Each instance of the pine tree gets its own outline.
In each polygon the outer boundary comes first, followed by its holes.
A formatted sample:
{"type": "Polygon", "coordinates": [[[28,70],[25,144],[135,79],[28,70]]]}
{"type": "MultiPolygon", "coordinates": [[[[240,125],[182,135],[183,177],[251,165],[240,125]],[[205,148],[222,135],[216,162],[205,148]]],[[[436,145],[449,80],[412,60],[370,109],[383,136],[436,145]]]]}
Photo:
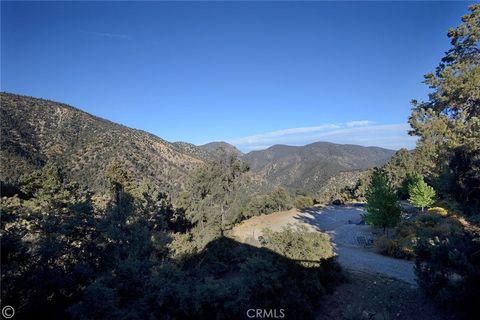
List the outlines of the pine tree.
{"type": "Polygon", "coordinates": [[[366,222],[375,226],[383,228],[385,234],[386,228],[393,227],[397,224],[400,219],[401,212],[398,199],[385,174],[378,169],[373,172],[372,178],[367,190],[366,199],[367,197],[366,213],[364,216],[366,222]]]}
{"type": "Polygon", "coordinates": [[[209,228],[214,238],[223,234],[227,225],[236,219],[234,208],[236,204],[235,201],[238,196],[238,191],[241,187],[242,177],[249,169],[248,165],[240,160],[234,154],[229,156],[219,157],[213,160],[202,167],[194,174],[189,182],[185,191],[181,196],[180,204],[185,210],[186,217],[195,225],[201,228],[203,234],[207,234],[206,229],[209,228]]]}
{"type": "Polygon", "coordinates": [[[480,4],[475,4],[470,7],[470,13],[462,17],[462,24],[455,28],[451,28],[448,32],[452,47],[446,54],[434,72],[425,75],[425,82],[432,91],[428,96],[428,101],[412,101],[413,109],[409,122],[412,128],[410,134],[420,137],[415,151],[417,164],[422,174],[427,175],[439,192],[443,192],[448,197],[453,195],[466,212],[475,213],[480,211],[480,203],[477,199],[479,194],[480,176],[477,170],[471,170],[470,164],[477,167],[480,150],[480,48],[479,44],[480,36],[480,4]],[[444,173],[448,175],[447,180],[444,173]],[[450,180],[449,184],[444,182],[450,180]]]}
{"type": "Polygon", "coordinates": [[[424,208],[429,206],[434,203],[435,194],[436,194],[434,189],[426,184],[423,179],[419,180],[409,186],[409,193],[410,197],[409,200],[415,207],[420,207],[423,212],[424,208]]]}

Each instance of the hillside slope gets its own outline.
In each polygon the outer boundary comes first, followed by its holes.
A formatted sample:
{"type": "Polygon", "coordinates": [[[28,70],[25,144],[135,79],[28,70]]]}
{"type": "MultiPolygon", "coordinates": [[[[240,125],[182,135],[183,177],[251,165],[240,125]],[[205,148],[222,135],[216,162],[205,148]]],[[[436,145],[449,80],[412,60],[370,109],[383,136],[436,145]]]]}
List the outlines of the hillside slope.
{"type": "Polygon", "coordinates": [[[343,145],[325,142],[318,142],[303,146],[297,146],[275,145],[265,150],[257,151],[253,151],[243,156],[243,159],[249,163],[253,171],[258,173],[273,186],[281,185],[293,191],[312,193],[316,193],[328,179],[342,172],[349,171],[363,170],[384,164],[394,153],[395,151],[376,147],[364,147],[356,145],[343,145]]]}
{"type": "Polygon", "coordinates": [[[180,190],[188,173],[204,162],[200,155],[206,155],[192,147],[188,152],[186,147],[172,144],[156,136],[140,130],[133,129],[99,118],[67,105],[46,100],[4,93],[1,93],[1,106],[0,110],[1,122],[1,161],[2,165],[1,180],[11,182],[17,180],[21,174],[32,171],[49,161],[54,161],[64,168],[69,178],[88,185],[97,190],[104,187],[103,172],[110,162],[115,160],[121,162],[138,182],[148,179],[157,184],[164,190],[174,194],[180,190]]]}

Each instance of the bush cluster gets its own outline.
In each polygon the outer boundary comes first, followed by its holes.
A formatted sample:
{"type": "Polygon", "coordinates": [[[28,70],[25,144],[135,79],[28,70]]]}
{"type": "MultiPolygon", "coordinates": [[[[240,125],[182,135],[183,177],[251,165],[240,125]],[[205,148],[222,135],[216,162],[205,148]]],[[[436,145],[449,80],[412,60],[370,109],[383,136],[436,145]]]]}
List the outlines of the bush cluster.
{"type": "Polygon", "coordinates": [[[311,197],[305,196],[297,196],[295,199],[294,204],[295,208],[300,209],[311,207],[314,205],[314,201],[311,197]]]}

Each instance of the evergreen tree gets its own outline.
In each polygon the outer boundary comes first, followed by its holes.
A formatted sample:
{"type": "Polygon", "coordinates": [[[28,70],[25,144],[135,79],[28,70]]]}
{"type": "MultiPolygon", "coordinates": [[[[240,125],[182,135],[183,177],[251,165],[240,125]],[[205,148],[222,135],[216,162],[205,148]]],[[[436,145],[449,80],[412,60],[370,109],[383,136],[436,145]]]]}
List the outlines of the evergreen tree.
{"type": "Polygon", "coordinates": [[[393,227],[397,224],[400,219],[401,212],[398,199],[385,174],[381,171],[377,169],[374,172],[367,190],[366,199],[367,199],[366,212],[364,216],[366,222],[375,226],[383,228],[385,234],[386,228],[393,227]]]}
{"type": "Polygon", "coordinates": [[[427,175],[438,191],[444,191],[446,199],[451,193],[466,211],[477,213],[480,209],[480,202],[476,199],[480,185],[480,174],[474,172],[474,179],[465,179],[466,176],[470,176],[469,167],[462,164],[469,163],[477,165],[480,152],[480,39],[480,3],[470,6],[471,12],[463,17],[461,25],[448,31],[448,35],[451,41],[452,47],[441,61],[435,72],[425,75],[425,82],[432,90],[427,101],[420,102],[412,100],[413,110],[408,122],[412,127],[410,134],[420,136],[415,152],[418,165],[422,174],[427,175]],[[447,180],[451,181],[446,189],[442,184],[447,180]],[[442,175],[449,175],[447,179],[442,175]]]}
{"type": "Polygon", "coordinates": [[[236,201],[238,192],[241,188],[242,182],[241,176],[249,170],[248,165],[241,161],[234,155],[222,157],[218,157],[197,171],[190,180],[186,191],[182,194],[182,198],[180,204],[186,211],[187,218],[195,225],[201,228],[203,235],[207,234],[206,229],[211,229],[207,232],[213,237],[222,236],[227,225],[238,218],[235,213],[239,214],[239,210],[235,210],[234,205],[239,205],[236,201]]]}
{"type": "Polygon", "coordinates": [[[402,183],[398,193],[401,198],[402,196],[402,199],[408,199],[409,195],[409,190],[411,186],[419,182],[419,181],[423,181],[423,176],[415,172],[411,172],[413,173],[408,173],[402,183]]]}
{"type": "Polygon", "coordinates": [[[435,195],[436,194],[434,189],[426,184],[423,179],[418,180],[409,186],[409,193],[410,197],[409,200],[415,207],[420,207],[423,213],[425,207],[432,205],[434,203],[435,195]]]}

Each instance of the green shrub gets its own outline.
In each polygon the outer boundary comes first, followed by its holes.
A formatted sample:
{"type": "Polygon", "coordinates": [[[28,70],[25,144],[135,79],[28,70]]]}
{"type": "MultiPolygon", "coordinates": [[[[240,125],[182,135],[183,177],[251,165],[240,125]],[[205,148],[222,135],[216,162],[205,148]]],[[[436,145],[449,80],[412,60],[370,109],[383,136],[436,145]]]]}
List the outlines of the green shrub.
{"type": "Polygon", "coordinates": [[[292,200],[291,196],[287,193],[285,189],[281,188],[275,188],[270,194],[266,195],[259,195],[252,198],[248,204],[243,216],[247,218],[264,214],[267,214],[279,211],[291,209],[293,207],[292,200]]]}
{"type": "Polygon", "coordinates": [[[285,309],[286,318],[299,319],[313,318],[321,296],[332,289],[343,277],[341,270],[333,258],[328,258],[327,251],[315,250],[319,244],[330,245],[328,239],[321,234],[313,235],[303,230],[290,229],[282,231],[269,233],[268,245],[260,248],[240,243],[228,238],[219,238],[209,243],[204,250],[196,255],[186,257],[176,264],[163,264],[150,282],[151,286],[147,293],[149,301],[155,301],[155,312],[161,318],[167,316],[178,319],[241,319],[245,317],[245,311],[251,308],[285,309]],[[308,268],[296,259],[303,258],[317,259],[321,257],[326,258],[308,268]],[[293,248],[297,248],[297,244],[307,246],[306,254],[294,249],[287,249],[288,238],[294,242],[293,248]]]}
{"type": "Polygon", "coordinates": [[[308,231],[307,227],[300,225],[289,225],[280,231],[274,232],[268,229],[265,230],[264,235],[265,241],[266,239],[265,247],[288,258],[299,261],[304,261],[301,263],[307,266],[313,265],[308,261],[319,261],[333,256],[333,248],[330,241],[330,237],[326,234],[314,231],[308,231]]]}
{"type": "Polygon", "coordinates": [[[312,198],[307,196],[298,196],[295,198],[294,205],[297,209],[301,209],[311,207],[314,205],[314,202],[312,198]]]}

